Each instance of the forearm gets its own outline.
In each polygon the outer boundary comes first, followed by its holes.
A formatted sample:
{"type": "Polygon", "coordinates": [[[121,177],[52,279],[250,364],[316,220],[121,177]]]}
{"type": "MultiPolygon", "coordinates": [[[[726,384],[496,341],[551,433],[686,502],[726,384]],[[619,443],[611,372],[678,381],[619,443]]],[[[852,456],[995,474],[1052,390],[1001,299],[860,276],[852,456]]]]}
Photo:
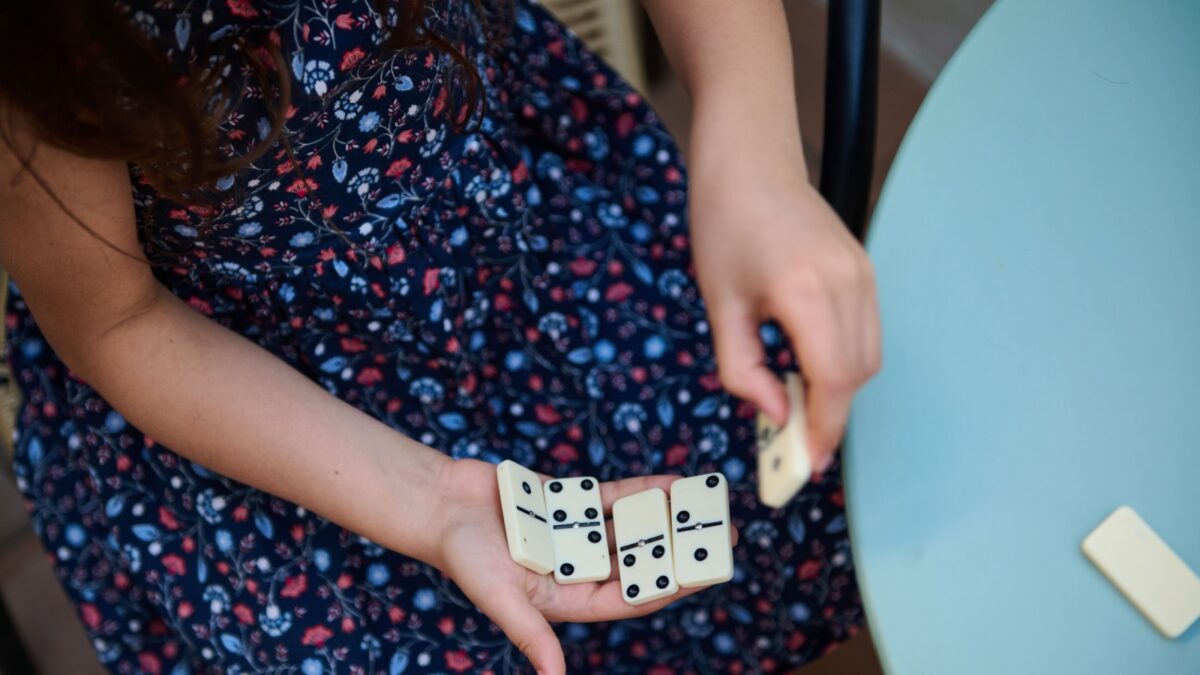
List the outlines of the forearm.
{"type": "Polygon", "coordinates": [[[146,310],[117,325],[79,354],[72,366],[136,427],[181,455],[232,478],[294,502],[397,551],[428,561],[436,548],[428,535],[437,501],[436,480],[448,459],[331,395],[267,351],[192,310],[165,290],[146,310]]]}
{"type": "Polygon", "coordinates": [[[692,143],[688,162],[693,166],[706,164],[711,156],[717,165],[733,157],[766,166],[784,165],[793,170],[805,173],[795,97],[791,48],[786,17],[780,0],[642,0],[668,57],[693,101],[692,143]]]}

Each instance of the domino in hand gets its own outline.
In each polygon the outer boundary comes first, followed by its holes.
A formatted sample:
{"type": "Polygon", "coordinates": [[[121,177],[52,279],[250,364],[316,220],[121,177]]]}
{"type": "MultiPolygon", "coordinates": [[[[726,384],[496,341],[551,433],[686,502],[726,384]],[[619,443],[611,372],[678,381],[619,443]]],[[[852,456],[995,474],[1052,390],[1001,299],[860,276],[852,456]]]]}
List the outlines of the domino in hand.
{"type": "Polygon", "coordinates": [[[724,476],[718,472],[676,480],[671,486],[670,499],[674,569],[678,585],[687,588],[726,582],[733,577],[733,566],[728,484],[724,476]]]}
{"type": "Polygon", "coordinates": [[[622,596],[630,605],[638,605],[674,594],[679,587],[674,577],[674,569],[668,505],[666,495],[661,489],[655,488],[618,499],[613,506],[614,532],[622,596]]]}
{"type": "Polygon", "coordinates": [[[510,556],[517,563],[539,574],[547,574],[554,568],[555,558],[547,512],[540,480],[534,472],[509,459],[498,464],[497,473],[502,514],[510,556]]]}
{"type": "Polygon", "coordinates": [[[550,515],[551,538],[555,563],[554,576],[558,583],[566,584],[606,580],[612,571],[598,482],[590,477],[556,479],[546,482],[545,489],[546,512],[550,515]]]}
{"type": "Polygon", "coordinates": [[[761,412],[757,419],[759,500],[765,505],[774,508],[783,507],[804,486],[811,474],[812,467],[806,441],[806,424],[804,410],[804,392],[801,378],[795,373],[788,373],[786,379],[789,404],[789,418],[784,427],[778,428],[761,412]]]}

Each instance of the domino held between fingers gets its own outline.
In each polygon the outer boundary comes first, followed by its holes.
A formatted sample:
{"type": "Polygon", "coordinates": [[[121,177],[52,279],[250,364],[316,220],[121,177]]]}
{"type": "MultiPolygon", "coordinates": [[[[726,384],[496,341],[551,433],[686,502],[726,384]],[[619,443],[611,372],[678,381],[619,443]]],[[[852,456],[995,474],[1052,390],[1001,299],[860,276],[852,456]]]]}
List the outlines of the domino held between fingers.
{"type": "Polygon", "coordinates": [[[806,425],[803,382],[797,373],[788,373],[786,379],[789,404],[789,415],[787,423],[780,429],[765,414],[759,413],[757,425],[757,437],[758,453],[757,462],[760,502],[772,508],[780,508],[786,505],[808,481],[812,472],[812,463],[806,439],[806,425]]]}

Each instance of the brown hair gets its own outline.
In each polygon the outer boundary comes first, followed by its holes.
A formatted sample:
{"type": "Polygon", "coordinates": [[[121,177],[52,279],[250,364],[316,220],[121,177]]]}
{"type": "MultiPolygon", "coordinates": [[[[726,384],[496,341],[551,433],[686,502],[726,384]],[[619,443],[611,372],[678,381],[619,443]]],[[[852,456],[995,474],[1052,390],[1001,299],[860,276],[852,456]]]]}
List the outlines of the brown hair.
{"type": "MultiPolygon", "coordinates": [[[[214,181],[247,166],[281,140],[289,154],[291,149],[283,135],[283,113],[290,99],[291,86],[287,62],[267,31],[249,31],[209,45],[194,62],[202,65],[181,77],[164,55],[110,0],[41,0],[6,3],[0,13],[0,102],[7,119],[0,119],[0,138],[42,188],[49,188],[28,163],[33,149],[24,154],[16,149],[12,131],[15,114],[32,129],[35,139],[86,157],[123,160],[136,165],[159,194],[185,202],[205,200],[214,181]],[[220,74],[230,67],[242,69],[262,93],[271,129],[249,152],[231,158],[221,154],[215,141],[218,125],[240,102],[241,92],[230,91],[220,74]]],[[[390,29],[385,49],[428,48],[450,54],[454,65],[443,84],[455,94],[457,104],[446,108],[452,124],[462,128],[480,113],[480,75],[451,40],[428,28],[429,11],[424,0],[375,0],[376,8],[390,29]]],[[[498,32],[480,0],[473,0],[474,10],[483,18],[489,44],[494,44],[498,32]]],[[[67,210],[69,216],[90,232],[90,228],[67,210]]],[[[300,172],[300,162],[291,163],[300,172]]]]}

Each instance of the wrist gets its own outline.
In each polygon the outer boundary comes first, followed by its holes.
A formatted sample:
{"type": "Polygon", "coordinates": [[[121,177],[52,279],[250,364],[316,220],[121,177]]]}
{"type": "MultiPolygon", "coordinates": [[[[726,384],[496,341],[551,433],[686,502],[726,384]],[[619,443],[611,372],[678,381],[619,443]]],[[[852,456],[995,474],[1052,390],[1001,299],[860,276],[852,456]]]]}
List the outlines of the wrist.
{"type": "Polygon", "coordinates": [[[456,515],[457,506],[453,497],[456,493],[456,486],[461,479],[456,478],[458,461],[439,453],[442,459],[438,463],[433,475],[434,487],[429,501],[432,505],[428,516],[421,528],[424,534],[422,543],[425,553],[421,560],[444,572],[446,564],[443,548],[445,537],[456,515]]]}
{"type": "Polygon", "coordinates": [[[709,175],[736,176],[739,180],[764,176],[774,179],[781,175],[792,175],[807,180],[808,176],[800,130],[793,105],[784,109],[761,112],[739,108],[735,97],[707,104],[704,99],[698,99],[694,111],[687,159],[689,174],[702,181],[709,175]]]}
{"type": "Polygon", "coordinates": [[[447,457],[441,464],[437,473],[430,514],[422,526],[426,534],[427,557],[421,559],[449,575],[453,555],[446,550],[451,541],[462,533],[462,528],[477,527],[480,522],[494,521],[496,526],[503,528],[499,512],[499,496],[495,465],[488,462],[471,459],[451,459],[447,457]]]}
{"type": "Polygon", "coordinates": [[[349,528],[390,549],[435,566],[439,565],[439,537],[449,481],[446,476],[454,462],[448,456],[397,433],[398,442],[381,446],[377,454],[371,482],[355,500],[365,507],[359,518],[360,528],[349,528]]]}

